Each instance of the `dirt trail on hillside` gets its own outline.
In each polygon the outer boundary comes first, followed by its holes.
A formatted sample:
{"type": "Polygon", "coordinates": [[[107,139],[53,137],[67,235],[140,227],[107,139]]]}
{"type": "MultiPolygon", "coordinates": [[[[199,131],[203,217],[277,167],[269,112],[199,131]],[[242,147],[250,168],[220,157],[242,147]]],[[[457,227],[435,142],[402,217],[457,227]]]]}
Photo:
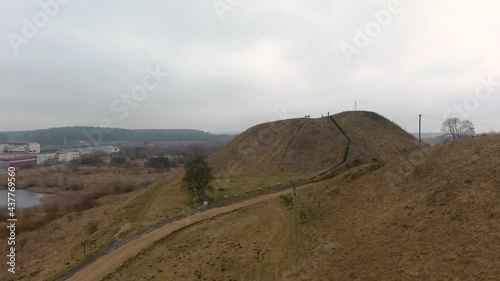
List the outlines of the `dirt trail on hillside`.
{"type": "Polygon", "coordinates": [[[205,220],[210,219],[219,215],[228,213],[238,209],[276,198],[283,194],[290,193],[290,189],[255,197],[241,202],[237,202],[231,205],[210,209],[173,222],[165,225],[128,242],[106,254],[102,256],[95,261],[65,280],[76,281],[97,281],[102,279],[109,274],[113,272],[127,260],[139,254],[142,250],[146,249],[156,242],[174,232],[191,225],[205,220]]]}

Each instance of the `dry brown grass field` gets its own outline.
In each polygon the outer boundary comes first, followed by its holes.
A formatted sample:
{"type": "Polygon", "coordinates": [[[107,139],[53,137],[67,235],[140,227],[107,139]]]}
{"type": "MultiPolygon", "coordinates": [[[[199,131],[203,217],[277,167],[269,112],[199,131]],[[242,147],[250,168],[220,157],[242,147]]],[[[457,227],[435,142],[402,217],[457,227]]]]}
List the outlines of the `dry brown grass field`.
{"type": "Polygon", "coordinates": [[[291,234],[291,221],[290,210],[283,205],[278,199],[268,202],[260,203],[242,210],[218,217],[209,221],[197,224],[168,236],[137,256],[129,260],[116,272],[108,276],[105,280],[150,280],[281,280],[281,273],[288,271],[293,263],[293,238],[291,234]]]}
{"type": "MultiPolygon", "coordinates": [[[[167,187],[166,185],[179,171],[161,172],[144,168],[118,168],[105,165],[98,167],[81,167],[77,169],[69,168],[64,164],[57,167],[46,167],[18,170],[18,186],[29,186],[29,190],[47,193],[41,205],[33,208],[17,210],[18,222],[16,227],[18,232],[17,239],[18,268],[20,273],[15,280],[50,280],[50,277],[62,270],[81,262],[84,258],[80,243],[81,239],[88,239],[87,252],[91,254],[97,251],[112,240],[115,235],[125,236],[143,225],[151,226],[166,218],[190,208],[189,198],[176,186],[167,187]],[[149,208],[153,209],[161,204],[161,216],[149,216],[149,208]],[[165,190],[178,195],[171,198],[162,194],[165,190]],[[164,199],[155,203],[156,197],[164,199]]],[[[4,262],[0,266],[0,278],[6,278],[6,268],[4,262]]],[[[6,247],[5,235],[0,240],[2,247],[6,247]]],[[[1,220],[0,227],[5,228],[5,219],[1,220]]]]}
{"type": "MultiPolygon", "coordinates": [[[[330,180],[306,186],[298,192],[298,206],[300,215],[298,269],[294,271],[293,252],[292,209],[283,199],[275,199],[194,225],[167,237],[128,261],[116,272],[108,276],[109,281],[126,275],[126,280],[500,280],[500,170],[500,136],[467,139],[442,144],[425,152],[427,156],[420,159],[407,169],[402,182],[392,186],[385,173],[399,170],[401,162],[395,161],[379,169],[370,171],[351,169],[330,180]]],[[[419,159],[414,155],[410,159],[419,159]]]]}
{"type": "MultiPolygon", "coordinates": [[[[20,220],[19,231],[32,230],[60,216],[93,208],[108,201],[116,195],[133,192],[142,189],[164,178],[166,173],[144,168],[135,167],[130,169],[113,167],[108,165],[102,165],[98,167],[86,167],[82,166],[76,169],[61,164],[56,166],[24,169],[18,171],[16,179],[18,188],[26,188],[31,191],[45,193],[41,205],[33,208],[24,209],[19,212],[20,220]]],[[[1,182],[6,182],[6,175],[1,175],[1,182]]]]}
{"type": "MultiPolygon", "coordinates": [[[[414,138],[378,114],[360,111],[341,113],[333,116],[353,141],[347,162],[326,180],[311,182],[312,177],[342,162],[346,139],[329,119],[296,119],[258,125],[246,131],[208,159],[218,178],[208,192],[212,198],[221,201],[254,194],[293,182],[307,184],[298,191],[299,243],[298,267],[294,269],[293,218],[289,195],[259,203],[188,226],[169,235],[129,259],[106,279],[111,281],[142,280],[500,280],[500,232],[498,228],[500,217],[500,136],[471,138],[445,143],[419,151],[414,138]]],[[[94,254],[115,237],[128,238],[171,217],[199,207],[191,194],[181,187],[182,168],[154,178],[146,177],[150,186],[130,192],[99,197],[98,206],[60,217],[35,230],[20,235],[23,245],[19,253],[20,273],[17,280],[49,280],[84,260],[80,243],[82,236],[89,241],[88,252],[94,254]]],[[[141,183],[141,175],[120,175],[110,180],[141,183]]],[[[85,175],[78,175],[77,183],[85,179],[85,175]]],[[[0,269],[5,272],[3,263],[0,269]]]]}

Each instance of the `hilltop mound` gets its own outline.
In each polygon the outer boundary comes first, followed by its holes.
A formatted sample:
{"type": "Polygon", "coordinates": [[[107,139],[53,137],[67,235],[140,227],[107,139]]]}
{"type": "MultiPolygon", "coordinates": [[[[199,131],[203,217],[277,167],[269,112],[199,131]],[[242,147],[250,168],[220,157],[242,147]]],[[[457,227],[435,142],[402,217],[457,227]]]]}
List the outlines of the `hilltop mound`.
{"type": "Polygon", "coordinates": [[[351,147],[352,147],[349,159],[357,162],[368,163],[374,160],[385,162],[404,156],[418,149],[418,141],[410,134],[394,123],[377,113],[364,111],[350,111],[337,114],[333,116],[343,129],[352,141],[351,147]]]}
{"type": "Polygon", "coordinates": [[[216,172],[225,172],[232,175],[255,175],[264,176],[287,175],[310,177],[329,170],[345,162],[357,165],[375,162],[384,162],[415,150],[417,148],[414,137],[407,133],[398,126],[376,113],[361,111],[352,111],[337,114],[333,116],[315,119],[304,118],[285,120],[262,124],[253,127],[236,137],[221,150],[208,159],[216,172]],[[349,150],[346,160],[346,149],[349,150]],[[337,126],[334,119],[341,128],[337,126]]]}
{"type": "Polygon", "coordinates": [[[242,133],[209,159],[211,164],[217,172],[228,168],[237,165],[235,171],[239,171],[245,175],[274,175],[278,173],[310,173],[326,167],[333,163],[341,161],[341,151],[345,145],[345,141],[342,135],[328,118],[316,119],[301,118],[274,122],[257,125],[242,133]]]}

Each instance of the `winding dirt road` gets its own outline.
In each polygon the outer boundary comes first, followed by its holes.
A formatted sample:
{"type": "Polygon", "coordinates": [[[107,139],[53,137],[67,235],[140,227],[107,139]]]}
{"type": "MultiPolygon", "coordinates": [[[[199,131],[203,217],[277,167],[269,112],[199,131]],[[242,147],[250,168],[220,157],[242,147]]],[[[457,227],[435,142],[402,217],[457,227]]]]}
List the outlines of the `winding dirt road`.
{"type": "MultiPolygon", "coordinates": [[[[219,215],[228,213],[245,207],[276,198],[284,194],[291,193],[290,189],[275,192],[275,193],[259,195],[244,201],[236,202],[226,206],[211,208],[180,219],[176,220],[130,240],[107,253],[104,254],[96,259],[91,263],[77,271],[71,276],[66,279],[72,281],[99,281],[109,274],[112,273],[122,265],[127,260],[135,256],[152,245],[152,244],[170,234],[181,229],[199,222],[213,218],[219,215]]],[[[63,278],[55,280],[65,280],[63,278]]]]}

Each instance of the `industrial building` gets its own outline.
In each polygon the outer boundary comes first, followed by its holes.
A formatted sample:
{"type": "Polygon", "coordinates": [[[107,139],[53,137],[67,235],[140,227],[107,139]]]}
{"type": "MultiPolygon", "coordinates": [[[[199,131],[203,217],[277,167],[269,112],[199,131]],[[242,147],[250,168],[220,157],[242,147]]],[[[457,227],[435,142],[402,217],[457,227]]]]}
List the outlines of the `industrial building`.
{"type": "Polygon", "coordinates": [[[36,159],[36,165],[40,165],[48,162],[57,160],[57,156],[55,152],[53,153],[42,153],[38,154],[28,153],[10,153],[0,154],[0,159],[22,159],[27,158],[31,159],[34,158],[36,159]]]}
{"type": "Polygon", "coordinates": [[[0,159],[0,163],[4,163],[2,164],[4,167],[6,162],[8,166],[9,167],[14,167],[19,168],[28,167],[32,167],[37,165],[37,156],[33,156],[23,155],[25,156],[6,157],[2,156],[0,159]]]}
{"type": "Polygon", "coordinates": [[[80,152],[76,151],[65,151],[57,154],[57,159],[60,161],[64,162],[68,162],[79,158],[80,156],[80,152]]]}
{"type": "Polygon", "coordinates": [[[109,146],[83,147],[66,150],[54,150],[41,152],[40,144],[36,143],[0,143],[0,167],[5,166],[9,166],[20,167],[32,165],[42,165],[42,164],[54,161],[69,162],[73,160],[78,159],[83,155],[99,152],[108,153],[116,153],[120,151],[119,147],[109,146]]]}
{"type": "Polygon", "coordinates": [[[58,158],[56,153],[55,152],[53,153],[45,153],[37,154],[37,164],[40,165],[49,162],[54,161],[58,158]]]}
{"type": "Polygon", "coordinates": [[[89,154],[97,152],[110,153],[117,153],[121,150],[117,147],[113,146],[95,146],[93,147],[86,147],[78,148],[78,150],[81,154],[82,155],[89,154]]]}
{"type": "Polygon", "coordinates": [[[0,143],[0,153],[7,153],[12,154],[12,153],[16,154],[23,153],[40,153],[40,144],[36,143],[0,143]]]}

